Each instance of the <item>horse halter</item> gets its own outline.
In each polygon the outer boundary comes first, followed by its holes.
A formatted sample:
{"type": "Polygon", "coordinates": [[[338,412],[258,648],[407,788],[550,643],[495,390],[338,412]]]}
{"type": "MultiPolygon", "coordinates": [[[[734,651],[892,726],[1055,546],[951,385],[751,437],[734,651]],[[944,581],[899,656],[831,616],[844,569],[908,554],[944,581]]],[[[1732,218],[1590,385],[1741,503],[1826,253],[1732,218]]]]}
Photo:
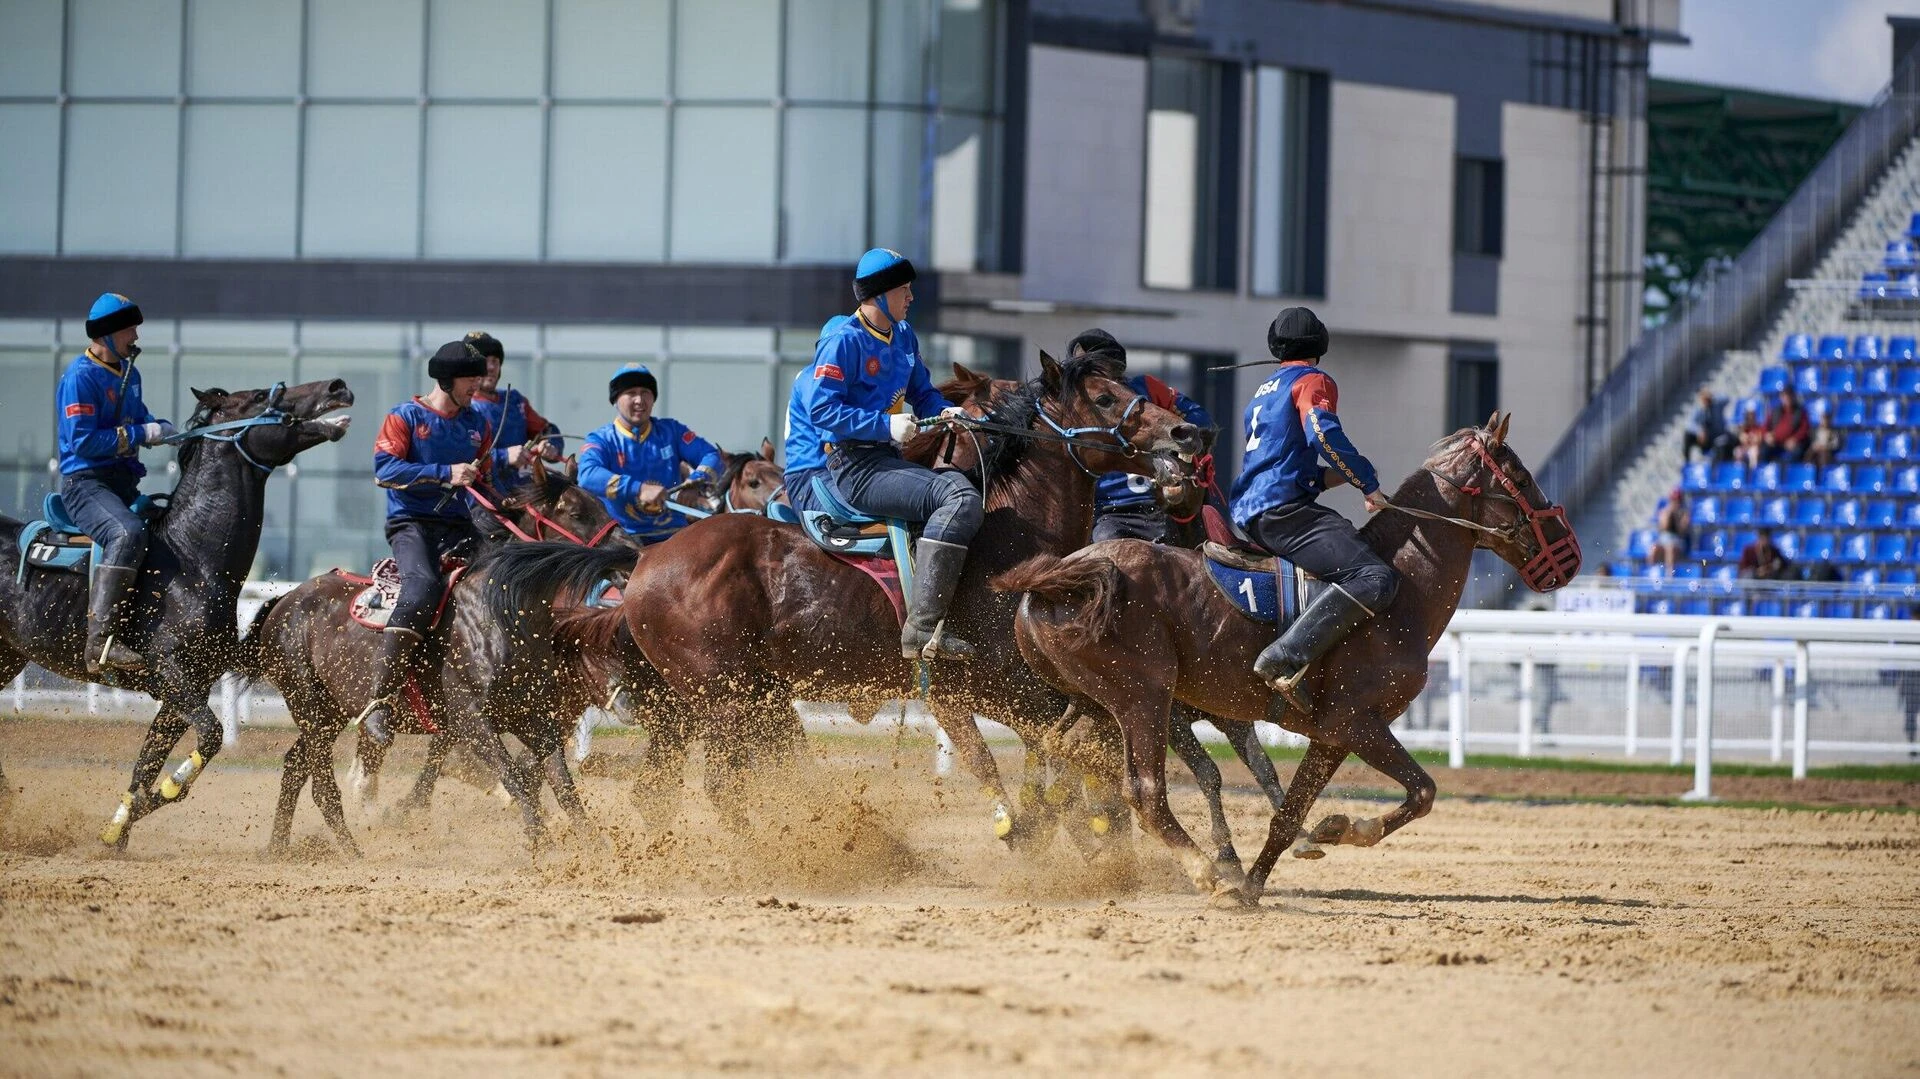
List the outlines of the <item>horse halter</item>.
{"type": "Polygon", "coordinates": [[[469,487],[469,495],[514,536],[525,542],[539,542],[547,540],[549,531],[554,534],[582,547],[596,547],[617,524],[610,520],[585,540],[547,515],[536,506],[529,504],[518,507],[528,513],[535,523],[531,534],[517,525],[507,512],[491,501],[476,487],[469,487]]]}
{"type": "Polygon", "coordinates": [[[279,408],[279,404],[286,390],[286,383],[282,380],[271,387],[262,411],[252,416],[236,420],[190,427],[163,440],[165,444],[178,446],[195,439],[201,439],[231,444],[249,465],[270,474],[276,466],[262,464],[249,453],[244,444],[245,430],[262,426],[292,426],[299,422],[297,417],[279,408]]]}
{"type": "Polygon", "coordinates": [[[1110,426],[1089,426],[1066,428],[1049,416],[1043,406],[1036,409],[1038,416],[1067,444],[1069,458],[1087,475],[1097,479],[1100,475],[1087,467],[1078,455],[1078,448],[1083,445],[1112,450],[1127,458],[1137,456],[1139,452],[1123,435],[1122,428],[1147,401],[1145,395],[1135,395],[1119,418],[1110,426]],[[1081,441],[1088,435],[1104,435],[1114,440],[1114,447],[1081,441]]]}
{"type": "Polygon", "coordinates": [[[1582,562],[1581,547],[1564,507],[1555,503],[1543,508],[1533,506],[1521,493],[1518,486],[1498,463],[1477,435],[1471,441],[1474,451],[1506,494],[1484,492],[1479,486],[1464,483],[1430,469],[1430,473],[1469,496],[1490,498],[1511,503],[1522,516],[1507,527],[1495,528],[1476,521],[1442,515],[1389,503],[1395,509],[1412,516],[1456,525],[1480,534],[1521,544],[1530,526],[1536,545],[1536,551],[1518,570],[1522,583],[1536,592],[1549,592],[1567,585],[1577,573],[1582,562]],[[1565,533],[1560,539],[1550,541],[1546,536],[1545,524],[1556,521],[1565,533]]]}

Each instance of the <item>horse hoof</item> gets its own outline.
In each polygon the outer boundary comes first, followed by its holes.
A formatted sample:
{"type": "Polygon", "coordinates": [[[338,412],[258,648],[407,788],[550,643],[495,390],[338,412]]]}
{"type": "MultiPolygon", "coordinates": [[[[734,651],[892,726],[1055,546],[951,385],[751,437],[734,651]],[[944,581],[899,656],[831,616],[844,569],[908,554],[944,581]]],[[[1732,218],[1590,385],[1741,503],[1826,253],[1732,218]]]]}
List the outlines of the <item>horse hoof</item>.
{"type": "Polygon", "coordinates": [[[1250,893],[1244,884],[1236,884],[1225,881],[1216,882],[1209,899],[1209,905],[1212,909],[1231,911],[1245,911],[1257,909],[1259,905],[1257,897],[1250,893]]]}
{"type": "Polygon", "coordinates": [[[1331,814],[1318,823],[1311,832],[1308,838],[1310,843],[1334,845],[1342,843],[1352,827],[1352,820],[1344,814],[1331,814]]]}
{"type": "Polygon", "coordinates": [[[1014,818],[1004,805],[995,805],[992,814],[992,822],[993,832],[996,838],[1002,840],[1007,840],[1013,835],[1015,823],[1014,818]]]}
{"type": "Polygon", "coordinates": [[[1326,857],[1326,850],[1313,842],[1310,838],[1302,836],[1291,848],[1291,855],[1297,859],[1306,860],[1317,860],[1326,857]]]}

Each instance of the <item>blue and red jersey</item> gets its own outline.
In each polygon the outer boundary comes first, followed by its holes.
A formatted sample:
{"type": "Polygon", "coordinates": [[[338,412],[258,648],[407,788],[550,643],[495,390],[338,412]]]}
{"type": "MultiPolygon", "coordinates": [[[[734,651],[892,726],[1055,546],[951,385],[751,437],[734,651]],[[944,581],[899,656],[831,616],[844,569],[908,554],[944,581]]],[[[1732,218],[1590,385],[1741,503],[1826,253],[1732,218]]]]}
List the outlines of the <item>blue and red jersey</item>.
{"type": "Polygon", "coordinates": [[[858,314],[828,321],[818,342],[813,366],[799,374],[790,396],[785,449],[785,473],[793,475],[825,467],[828,446],[847,441],[890,442],[890,415],[908,409],[921,418],[934,416],[949,405],[932,384],[929,372],[919,358],[917,337],[907,322],[896,322],[889,333],[875,329],[858,314]]]}
{"type": "Polygon", "coordinates": [[[453,464],[479,463],[485,476],[504,463],[504,449],[496,447],[490,460],[482,460],[488,447],[495,445],[488,420],[472,406],[441,414],[417,397],[394,407],[387,415],[375,440],[374,465],[376,483],[387,490],[387,519],[467,519],[470,509],[466,490],[449,487],[453,464]]]}
{"type": "MultiPolygon", "coordinates": [[[[1100,477],[1096,485],[1095,498],[1095,513],[1152,505],[1154,501],[1153,481],[1151,477],[1122,472],[1110,472],[1100,477]]],[[[1155,405],[1179,412],[1190,423],[1203,428],[1213,428],[1213,422],[1204,407],[1154,376],[1142,374],[1131,377],[1125,381],[1136,393],[1144,395],[1155,405]]]]}
{"type": "MultiPolygon", "coordinates": [[[[542,439],[557,451],[561,449],[558,426],[537,412],[523,394],[509,388],[504,394],[485,391],[475,391],[470,406],[500,433],[495,444],[501,449],[526,444],[533,439],[542,439]]],[[[505,490],[517,485],[520,476],[513,470],[503,469],[495,480],[495,489],[505,490]]]]}
{"type": "Polygon", "coordinates": [[[642,484],[653,483],[667,489],[680,484],[682,464],[716,481],[726,468],[717,448],[677,420],[653,416],[645,428],[637,432],[619,419],[588,434],[577,458],[579,486],[600,498],[613,518],[628,534],[647,542],[665,539],[690,521],[687,517],[670,509],[648,514],[639,507],[642,484]]]}
{"type": "Polygon", "coordinates": [[[1256,389],[1244,412],[1246,432],[1242,471],[1231,490],[1231,511],[1234,522],[1242,527],[1268,509],[1317,494],[1324,489],[1321,459],[1363,493],[1373,493],[1379,486],[1373,465],[1354,448],[1342,429],[1337,414],[1338,391],[1333,379],[1311,361],[1291,361],[1281,364],[1277,373],[1256,389]]]}
{"type": "Polygon", "coordinates": [[[63,374],[57,391],[59,462],[61,474],[121,467],[140,477],[146,473],[137,456],[144,424],[157,421],[142,399],[141,375],[135,363],[125,360],[114,366],[87,352],[75,357],[63,374]]]}

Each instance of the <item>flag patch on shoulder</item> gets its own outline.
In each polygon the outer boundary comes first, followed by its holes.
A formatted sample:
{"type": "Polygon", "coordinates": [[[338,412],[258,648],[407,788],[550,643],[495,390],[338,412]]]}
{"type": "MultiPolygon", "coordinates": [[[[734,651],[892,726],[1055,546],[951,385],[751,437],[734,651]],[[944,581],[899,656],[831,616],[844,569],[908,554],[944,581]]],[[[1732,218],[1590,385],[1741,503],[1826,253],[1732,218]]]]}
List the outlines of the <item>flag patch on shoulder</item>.
{"type": "Polygon", "coordinates": [[[65,416],[70,418],[82,416],[90,416],[95,414],[94,406],[88,403],[77,402],[66,405],[65,416]]]}
{"type": "Polygon", "coordinates": [[[829,377],[838,380],[844,380],[843,372],[836,364],[828,363],[816,364],[815,375],[816,379],[829,377]]]}

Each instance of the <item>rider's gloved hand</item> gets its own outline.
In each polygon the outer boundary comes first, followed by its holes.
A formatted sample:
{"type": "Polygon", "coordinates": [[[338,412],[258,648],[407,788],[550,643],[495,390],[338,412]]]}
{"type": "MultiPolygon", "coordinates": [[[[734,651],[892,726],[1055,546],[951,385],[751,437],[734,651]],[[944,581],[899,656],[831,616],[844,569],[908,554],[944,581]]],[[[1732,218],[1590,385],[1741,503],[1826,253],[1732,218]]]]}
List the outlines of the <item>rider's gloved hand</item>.
{"type": "Polygon", "coordinates": [[[904,445],[917,432],[917,423],[914,416],[905,412],[889,415],[889,427],[891,442],[904,445]]]}
{"type": "Polygon", "coordinates": [[[147,423],[142,426],[141,444],[147,446],[157,445],[167,438],[175,434],[175,428],[170,422],[163,420],[147,423]]]}

